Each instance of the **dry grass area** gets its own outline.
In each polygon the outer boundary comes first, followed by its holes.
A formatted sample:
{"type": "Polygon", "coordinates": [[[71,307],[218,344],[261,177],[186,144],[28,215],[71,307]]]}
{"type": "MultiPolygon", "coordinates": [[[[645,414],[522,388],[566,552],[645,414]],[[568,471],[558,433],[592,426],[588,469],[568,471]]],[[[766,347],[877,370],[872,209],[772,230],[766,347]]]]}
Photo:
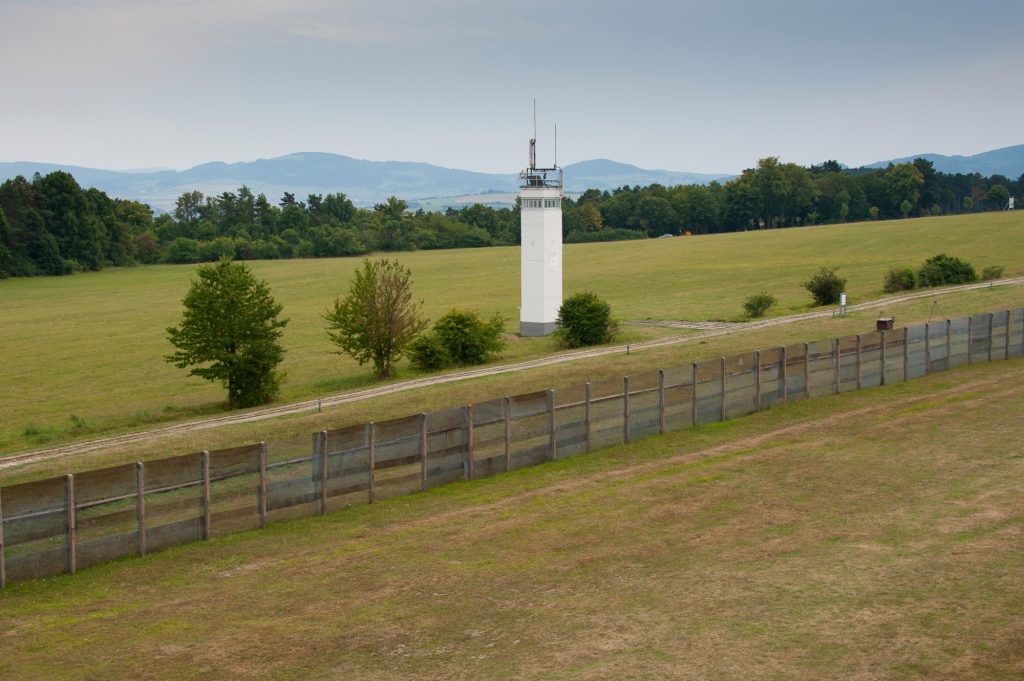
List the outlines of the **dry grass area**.
{"type": "Polygon", "coordinates": [[[0,594],[0,678],[7,679],[597,679],[1019,679],[1024,677],[1024,422],[1024,360],[967,368],[904,384],[806,402],[518,472],[215,540],[33,583],[16,584],[0,594]]]}

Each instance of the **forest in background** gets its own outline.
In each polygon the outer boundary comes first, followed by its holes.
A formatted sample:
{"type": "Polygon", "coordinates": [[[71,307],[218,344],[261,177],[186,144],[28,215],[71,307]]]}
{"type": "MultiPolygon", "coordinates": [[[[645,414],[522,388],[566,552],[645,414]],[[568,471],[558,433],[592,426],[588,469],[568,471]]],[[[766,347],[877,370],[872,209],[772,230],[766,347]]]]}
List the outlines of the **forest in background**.
{"type": "MultiPolygon", "coordinates": [[[[0,184],[0,278],[60,274],[139,264],[208,262],[227,256],[240,260],[348,256],[378,251],[398,251],[512,245],[519,243],[519,209],[471,205],[439,212],[409,211],[406,202],[394,197],[369,209],[357,208],[343,193],[311,194],[302,200],[287,192],[276,205],[245,187],[211,197],[194,190],[180,195],[173,212],[157,215],[144,203],[112,198],[96,188],[83,189],[70,173],[58,171],[29,179],[20,176],[0,184]]],[[[624,187],[611,191],[588,190],[563,202],[563,235],[567,243],[655,237],[665,234],[702,234],[1006,209],[1010,198],[1024,196],[1024,174],[1015,180],[1001,175],[943,174],[924,158],[879,169],[846,169],[833,160],[810,168],[768,157],[730,181],[698,185],[624,187]]]]}

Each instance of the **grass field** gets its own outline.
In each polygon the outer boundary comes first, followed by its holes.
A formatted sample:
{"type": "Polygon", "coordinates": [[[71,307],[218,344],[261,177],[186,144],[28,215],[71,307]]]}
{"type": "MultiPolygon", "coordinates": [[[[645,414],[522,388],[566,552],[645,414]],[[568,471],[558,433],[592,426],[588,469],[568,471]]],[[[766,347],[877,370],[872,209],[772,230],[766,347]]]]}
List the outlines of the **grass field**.
{"type": "Polygon", "coordinates": [[[968,367],[899,385],[791,404],[747,417],[478,481],[185,547],[36,582],[17,583],[0,593],[0,679],[496,679],[1020,679],[1024,674],[1024,516],[1019,497],[1024,485],[1024,426],[1018,412],[1024,393],[1024,360],[968,367]]]}
{"type": "MultiPolygon", "coordinates": [[[[170,350],[164,329],[180,320],[180,302],[195,271],[193,266],[155,266],[51,278],[0,281],[4,332],[0,338],[0,414],[0,453],[96,434],[222,410],[224,394],[220,387],[191,377],[161,360],[170,350]]],[[[883,271],[894,265],[914,265],[941,251],[969,259],[978,268],[991,264],[1005,264],[1007,277],[1024,273],[1024,213],[989,214],[605,244],[570,245],[565,248],[565,293],[591,289],[610,301],[620,319],[736,319],[745,296],[764,289],[780,298],[777,314],[807,309],[809,297],[799,284],[820,264],[840,265],[852,302],[879,296],[883,271]]],[[[369,383],[369,370],[331,352],[319,314],[343,291],[359,259],[253,262],[251,268],[268,281],[291,321],[284,334],[286,381],[282,400],[308,398],[369,383]]],[[[432,319],[455,305],[504,313],[512,331],[518,317],[518,248],[495,248],[403,254],[396,256],[413,270],[417,291],[432,319]]],[[[1020,293],[1003,291],[984,300],[980,293],[966,306],[942,301],[945,316],[1020,305],[1020,293]]],[[[502,362],[555,352],[552,339],[511,339],[502,362]]],[[[534,381],[575,382],[575,372],[559,370],[532,376],[534,381]]],[[[626,341],[665,335],[666,330],[628,327],[626,341]]],[[[492,381],[479,384],[513,394],[517,384],[492,381]]],[[[742,350],[757,346],[758,338],[748,338],[742,350]]]]}

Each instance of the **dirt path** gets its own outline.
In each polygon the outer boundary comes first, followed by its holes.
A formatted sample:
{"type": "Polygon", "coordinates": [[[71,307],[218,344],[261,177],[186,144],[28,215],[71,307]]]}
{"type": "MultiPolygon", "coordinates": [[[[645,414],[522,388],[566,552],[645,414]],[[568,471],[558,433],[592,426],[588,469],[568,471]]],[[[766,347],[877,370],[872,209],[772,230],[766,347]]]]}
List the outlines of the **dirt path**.
{"type": "MultiPolygon", "coordinates": [[[[694,342],[747,330],[755,330],[833,316],[833,310],[829,308],[740,324],[716,325],[694,334],[670,337],[626,345],[617,345],[562,353],[521,362],[467,370],[397,382],[320,398],[252,410],[246,412],[194,420],[132,433],[97,438],[89,441],[12,454],[0,459],[0,470],[75,454],[81,454],[119,446],[131,445],[182,432],[191,432],[309,412],[322,407],[332,407],[415,389],[476,378],[527,370],[585,359],[694,342]]],[[[1024,285],[1024,276],[997,281],[949,287],[938,290],[919,291],[848,306],[849,311],[879,308],[912,300],[997,286],[1024,285]]],[[[647,322],[665,326],[666,322],[647,322]]]]}

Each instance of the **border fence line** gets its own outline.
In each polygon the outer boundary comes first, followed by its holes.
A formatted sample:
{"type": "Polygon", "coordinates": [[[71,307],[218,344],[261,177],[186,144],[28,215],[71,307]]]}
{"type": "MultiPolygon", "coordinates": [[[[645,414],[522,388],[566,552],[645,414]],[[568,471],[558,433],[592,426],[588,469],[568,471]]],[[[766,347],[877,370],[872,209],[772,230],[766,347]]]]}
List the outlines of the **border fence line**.
{"type": "Polygon", "coordinates": [[[356,504],[422,491],[458,480],[473,480],[701,424],[739,417],[780,403],[891,384],[969,364],[1024,356],[1024,307],[883,331],[781,346],[599,382],[512,396],[389,420],[324,430],[302,437],[199,452],[0,487],[0,588],[13,581],[74,572],[96,564],[249,529],[264,528],[271,522],[325,513],[356,504]]]}

